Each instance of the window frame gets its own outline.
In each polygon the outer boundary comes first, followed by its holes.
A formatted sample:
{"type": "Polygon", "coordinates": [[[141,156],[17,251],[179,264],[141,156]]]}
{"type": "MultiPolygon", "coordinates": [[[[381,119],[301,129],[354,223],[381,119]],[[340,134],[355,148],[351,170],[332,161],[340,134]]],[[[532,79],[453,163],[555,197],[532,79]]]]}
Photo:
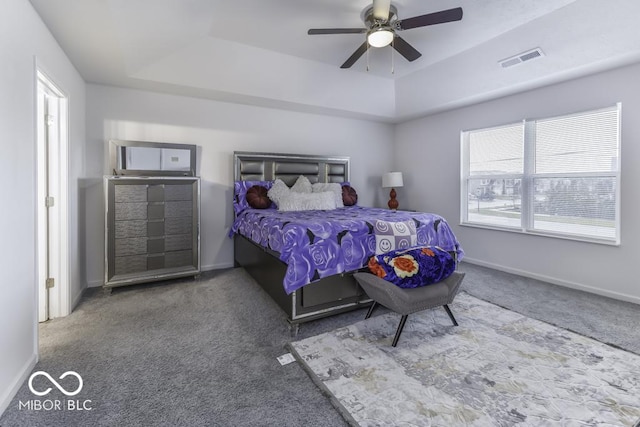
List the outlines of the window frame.
{"type": "Polygon", "coordinates": [[[621,222],[621,165],[622,149],[621,136],[622,114],[622,104],[618,103],[604,107],[557,116],[532,119],[530,118],[491,127],[462,130],[460,136],[460,226],[510,232],[616,246],[621,245],[621,234],[620,230],[621,222]],[[616,134],[618,155],[616,161],[616,170],[604,172],[535,173],[535,158],[536,142],[535,133],[537,121],[567,118],[613,110],[617,110],[617,130],[616,134]],[[611,238],[593,236],[582,234],[544,230],[534,228],[534,211],[535,189],[534,183],[536,179],[562,178],[593,178],[595,177],[606,177],[615,179],[615,217],[614,221],[615,231],[615,237],[611,238]],[[521,174],[517,173],[470,175],[470,135],[474,132],[504,128],[514,126],[522,123],[523,141],[523,170],[521,174]],[[520,226],[510,226],[470,221],[468,216],[469,212],[469,180],[487,180],[490,179],[498,180],[517,179],[521,181],[520,226]]]}

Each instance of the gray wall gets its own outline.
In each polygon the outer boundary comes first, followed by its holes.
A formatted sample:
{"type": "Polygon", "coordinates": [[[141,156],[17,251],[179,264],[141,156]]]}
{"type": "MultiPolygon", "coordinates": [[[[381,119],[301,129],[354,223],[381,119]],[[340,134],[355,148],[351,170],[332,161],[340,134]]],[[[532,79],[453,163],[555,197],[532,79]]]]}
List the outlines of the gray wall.
{"type": "Polygon", "coordinates": [[[634,65],[551,86],[407,122],[397,126],[395,138],[396,168],[404,172],[405,184],[400,193],[401,203],[414,209],[435,212],[444,216],[453,227],[465,251],[468,261],[541,279],[563,285],[640,303],[640,288],[634,269],[640,253],[640,223],[637,219],[640,202],[640,192],[635,186],[640,180],[640,90],[637,77],[640,73],[640,65],[634,65]],[[460,131],[509,123],[528,118],[539,118],[576,112],[612,105],[622,101],[621,243],[619,247],[459,226],[460,214],[460,131]]]}
{"type": "Polygon", "coordinates": [[[359,202],[364,205],[381,205],[385,200],[380,184],[380,175],[388,169],[392,159],[393,125],[369,121],[279,110],[97,85],[87,85],[87,172],[90,177],[87,184],[86,209],[87,280],[90,287],[103,284],[103,264],[104,256],[102,175],[108,172],[107,157],[107,140],[120,139],[193,144],[198,146],[198,174],[202,179],[201,259],[204,270],[233,266],[233,244],[227,235],[232,224],[233,150],[328,155],[345,155],[351,157],[351,182],[360,195],[359,202]]]}
{"type": "Polygon", "coordinates": [[[36,139],[35,126],[36,74],[35,61],[69,98],[69,145],[70,151],[68,176],[70,188],[68,201],[70,305],[77,301],[85,285],[83,269],[85,263],[79,235],[84,232],[78,203],[80,196],[79,186],[83,172],[85,124],[85,83],[28,2],[23,0],[7,0],[2,2],[0,21],[0,136],[2,151],[0,158],[0,181],[4,183],[2,193],[3,206],[1,210],[0,235],[3,243],[0,247],[0,269],[2,276],[0,287],[0,412],[2,412],[37,360],[37,273],[36,250],[37,241],[36,224],[36,139]]]}

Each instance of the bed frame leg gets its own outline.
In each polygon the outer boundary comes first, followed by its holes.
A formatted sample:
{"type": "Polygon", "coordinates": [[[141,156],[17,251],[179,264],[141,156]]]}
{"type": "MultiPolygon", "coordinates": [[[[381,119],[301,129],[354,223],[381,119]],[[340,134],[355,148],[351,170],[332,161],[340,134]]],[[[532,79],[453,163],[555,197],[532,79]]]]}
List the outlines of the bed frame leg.
{"type": "Polygon", "coordinates": [[[290,334],[292,338],[296,338],[299,332],[300,326],[300,324],[299,323],[291,324],[290,322],[289,326],[290,334]]]}

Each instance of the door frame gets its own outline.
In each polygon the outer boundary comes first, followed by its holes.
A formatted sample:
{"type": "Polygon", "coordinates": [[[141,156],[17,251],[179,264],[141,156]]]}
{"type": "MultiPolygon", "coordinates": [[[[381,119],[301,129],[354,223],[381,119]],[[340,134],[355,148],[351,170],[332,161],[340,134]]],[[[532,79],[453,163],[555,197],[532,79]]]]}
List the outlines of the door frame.
{"type": "Polygon", "coordinates": [[[38,301],[38,318],[41,304],[47,304],[46,300],[42,301],[40,290],[46,285],[42,281],[46,273],[46,258],[41,254],[54,250],[57,255],[50,267],[51,275],[55,280],[55,286],[48,290],[48,319],[66,316],[71,312],[69,273],[69,217],[68,213],[69,191],[69,104],[67,95],[36,60],[35,85],[35,121],[36,157],[36,251],[37,255],[36,294],[38,301]],[[42,115],[40,97],[40,89],[41,85],[45,88],[50,102],[56,110],[54,132],[48,142],[55,144],[54,150],[50,150],[53,156],[45,155],[45,149],[41,126],[45,119],[42,115]],[[49,194],[55,198],[54,206],[47,208],[43,196],[45,190],[41,189],[44,178],[52,178],[49,184],[49,194]],[[49,214],[49,227],[54,227],[54,232],[49,240],[47,249],[47,236],[41,226],[43,219],[49,214]],[[48,158],[48,167],[41,170],[42,158],[48,158]],[[46,177],[47,170],[52,171],[46,177]]]}

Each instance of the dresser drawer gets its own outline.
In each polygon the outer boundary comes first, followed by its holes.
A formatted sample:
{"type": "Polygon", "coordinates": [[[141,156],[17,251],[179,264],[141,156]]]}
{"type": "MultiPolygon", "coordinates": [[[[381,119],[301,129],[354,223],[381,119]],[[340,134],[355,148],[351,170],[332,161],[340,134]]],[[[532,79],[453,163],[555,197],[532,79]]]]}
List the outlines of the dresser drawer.
{"type": "Polygon", "coordinates": [[[122,275],[143,272],[147,270],[147,255],[139,255],[135,256],[115,257],[115,275],[122,275]]]}
{"type": "Polygon", "coordinates": [[[115,187],[114,194],[114,198],[116,203],[120,203],[124,202],[128,203],[135,202],[147,202],[147,185],[119,185],[115,187]]]}
{"type": "Polygon", "coordinates": [[[148,235],[147,228],[147,221],[143,220],[126,220],[122,221],[115,221],[115,238],[118,239],[136,237],[145,237],[148,235]]]}
{"type": "Polygon", "coordinates": [[[115,221],[127,220],[147,219],[147,202],[141,203],[115,203],[115,221]]]}
{"type": "Polygon", "coordinates": [[[157,270],[165,268],[164,254],[152,254],[147,257],[147,270],[157,270]]]}
{"type": "Polygon", "coordinates": [[[145,223],[146,231],[148,237],[157,237],[165,235],[165,227],[166,229],[165,221],[161,220],[156,221],[149,221],[145,223]]]}
{"type": "Polygon", "coordinates": [[[169,235],[186,234],[191,233],[193,228],[192,221],[192,217],[175,217],[173,218],[166,218],[164,222],[164,231],[165,235],[169,235]]]}
{"type": "Polygon", "coordinates": [[[180,235],[169,235],[165,236],[165,251],[177,251],[181,250],[192,249],[192,234],[182,234],[180,235]]]}
{"type": "Polygon", "coordinates": [[[150,220],[163,219],[164,219],[165,215],[165,205],[162,203],[149,203],[147,208],[148,212],[147,218],[150,220]]]}
{"type": "Polygon", "coordinates": [[[164,197],[164,186],[163,184],[159,184],[157,185],[149,185],[147,191],[147,198],[146,200],[150,202],[162,202],[165,200],[164,197]]]}
{"type": "Polygon", "coordinates": [[[115,253],[116,257],[128,255],[144,254],[147,253],[147,237],[137,237],[135,238],[131,238],[115,239],[115,253]]]}
{"type": "Polygon", "coordinates": [[[193,197],[193,188],[191,185],[177,184],[167,184],[164,188],[164,201],[191,201],[193,197]]]}
{"type": "Polygon", "coordinates": [[[147,241],[147,252],[151,254],[158,253],[163,253],[165,250],[165,238],[163,237],[160,237],[156,238],[149,238],[147,241]]]}
{"type": "Polygon", "coordinates": [[[167,201],[164,205],[164,212],[165,218],[188,217],[192,217],[192,202],[188,201],[167,201]]]}
{"type": "Polygon", "coordinates": [[[165,268],[172,268],[190,266],[194,265],[193,256],[193,252],[189,250],[190,251],[185,251],[169,252],[165,253],[165,268]]]}

